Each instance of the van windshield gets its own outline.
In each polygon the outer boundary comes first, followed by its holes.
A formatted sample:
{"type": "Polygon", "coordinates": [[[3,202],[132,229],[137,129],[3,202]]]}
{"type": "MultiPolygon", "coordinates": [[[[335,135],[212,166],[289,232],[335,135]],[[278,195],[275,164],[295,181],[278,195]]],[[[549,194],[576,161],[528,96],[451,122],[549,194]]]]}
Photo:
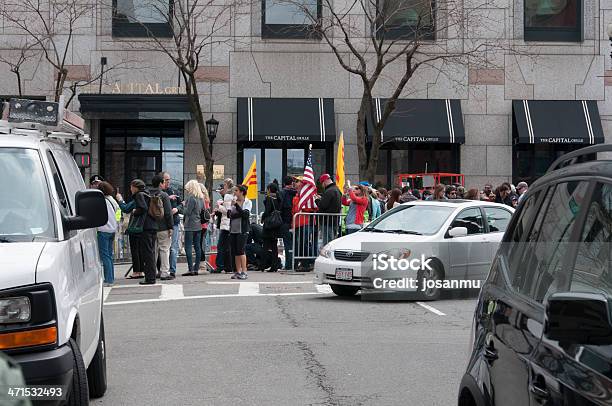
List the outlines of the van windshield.
{"type": "Polygon", "coordinates": [[[34,241],[45,241],[55,237],[55,230],[46,180],[38,151],[32,149],[18,148],[0,148],[0,243],[34,241]]]}

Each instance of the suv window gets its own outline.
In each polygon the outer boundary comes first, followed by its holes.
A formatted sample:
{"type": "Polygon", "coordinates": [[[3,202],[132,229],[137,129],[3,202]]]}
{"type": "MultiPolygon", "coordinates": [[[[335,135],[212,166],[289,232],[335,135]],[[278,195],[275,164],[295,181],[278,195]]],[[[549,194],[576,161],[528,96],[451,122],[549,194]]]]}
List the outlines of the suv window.
{"type": "Polygon", "coordinates": [[[570,291],[599,292],[612,296],[612,196],[612,185],[600,183],[596,185],[591,203],[589,204],[584,227],[582,231],[572,275],[570,291]]]}
{"type": "Polygon", "coordinates": [[[484,225],[482,215],[480,209],[476,208],[471,208],[461,211],[452,223],[450,228],[459,227],[466,227],[468,231],[468,235],[479,234],[484,233],[484,225]]]}
{"type": "Polygon", "coordinates": [[[500,208],[488,207],[484,208],[489,230],[489,232],[505,232],[510,221],[512,214],[508,211],[504,209],[500,208]]]}
{"type": "Polygon", "coordinates": [[[564,256],[569,248],[569,240],[572,230],[588,189],[588,182],[573,181],[559,184],[550,188],[543,205],[538,213],[531,231],[526,241],[512,248],[519,255],[512,255],[510,267],[514,270],[513,286],[521,293],[531,297],[542,303],[545,297],[562,289],[568,280],[562,272],[564,256]]]}

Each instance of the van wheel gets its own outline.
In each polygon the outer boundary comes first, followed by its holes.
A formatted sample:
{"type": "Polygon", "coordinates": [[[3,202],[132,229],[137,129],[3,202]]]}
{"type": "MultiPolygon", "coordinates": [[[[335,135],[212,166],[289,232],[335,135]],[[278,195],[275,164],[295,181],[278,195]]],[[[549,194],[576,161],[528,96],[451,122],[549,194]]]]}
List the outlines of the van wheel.
{"type": "Polygon", "coordinates": [[[331,284],[330,286],[334,294],[345,297],[353,296],[358,292],[359,288],[359,287],[350,286],[342,285],[331,284]]]}
{"type": "Polygon", "coordinates": [[[69,395],[68,406],[85,406],[89,405],[89,393],[88,388],[87,373],[83,359],[79,348],[73,338],[70,338],[68,344],[72,350],[73,358],[73,372],[72,387],[69,395]]]}
{"type": "Polygon", "coordinates": [[[90,365],[87,370],[87,375],[89,386],[89,394],[91,398],[100,398],[105,394],[107,387],[106,358],[106,345],[104,329],[104,321],[101,317],[100,330],[100,335],[97,349],[90,365]]]}
{"type": "MultiPolygon", "coordinates": [[[[443,281],[442,273],[437,266],[433,265],[431,270],[428,269],[419,271],[417,278],[419,286],[424,279],[427,281],[443,281]]],[[[423,292],[421,285],[417,288],[421,295],[423,300],[429,300],[433,301],[439,299],[441,295],[441,288],[433,287],[427,287],[423,292]]]]}

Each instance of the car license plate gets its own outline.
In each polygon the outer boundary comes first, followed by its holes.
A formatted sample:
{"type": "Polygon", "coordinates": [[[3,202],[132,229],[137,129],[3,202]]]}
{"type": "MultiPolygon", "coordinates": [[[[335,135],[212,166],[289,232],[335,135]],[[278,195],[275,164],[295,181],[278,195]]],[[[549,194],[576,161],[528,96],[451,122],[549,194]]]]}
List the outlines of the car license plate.
{"type": "Polygon", "coordinates": [[[341,268],[337,268],[335,272],[336,280],[347,280],[349,281],[353,279],[353,270],[351,269],[341,268]]]}

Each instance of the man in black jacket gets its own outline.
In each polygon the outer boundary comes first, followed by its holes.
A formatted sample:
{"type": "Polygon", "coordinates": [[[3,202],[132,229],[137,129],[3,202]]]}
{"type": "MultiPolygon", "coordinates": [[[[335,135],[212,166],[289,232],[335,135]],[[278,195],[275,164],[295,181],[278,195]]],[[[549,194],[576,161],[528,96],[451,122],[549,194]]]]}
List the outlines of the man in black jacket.
{"type": "Polygon", "coordinates": [[[283,243],[285,255],[285,270],[292,270],[293,252],[293,243],[291,230],[292,228],[292,213],[293,199],[296,195],[297,191],[294,186],[296,179],[291,176],[286,176],[284,179],[284,186],[282,190],[281,199],[282,203],[281,214],[283,221],[283,225],[280,232],[283,239],[283,243]]]}
{"type": "MultiPolygon", "coordinates": [[[[324,191],[320,199],[316,200],[319,213],[340,214],[342,209],[342,194],[337,186],[332,180],[330,174],[324,174],[319,177],[319,182],[324,187],[324,191]]],[[[323,231],[323,244],[325,244],[337,237],[340,221],[340,216],[324,216],[320,222],[320,226],[323,231]]]]}
{"type": "Polygon", "coordinates": [[[167,280],[174,279],[174,275],[169,275],[170,266],[169,262],[170,258],[170,252],[174,222],[171,203],[170,199],[167,193],[159,187],[164,183],[163,175],[155,175],[152,180],[152,187],[149,192],[152,199],[155,197],[160,197],[163,207],[163,218],[157,220],[156,247],[155,249],[156,263],[158,258],[160,262],[160,275],[162,280],[167,280]]]}

